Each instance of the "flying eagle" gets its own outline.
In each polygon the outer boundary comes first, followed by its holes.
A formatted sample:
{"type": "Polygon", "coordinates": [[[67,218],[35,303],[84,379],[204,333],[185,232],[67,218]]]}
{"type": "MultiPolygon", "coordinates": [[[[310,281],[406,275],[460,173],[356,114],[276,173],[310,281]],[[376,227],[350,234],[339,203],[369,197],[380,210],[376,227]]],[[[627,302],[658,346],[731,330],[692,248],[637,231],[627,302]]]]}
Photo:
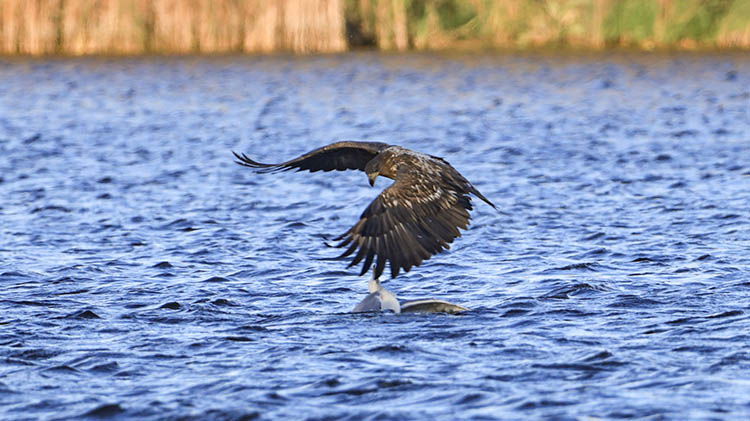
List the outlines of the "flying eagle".
{"type": "Polygon", "coordinates": [[[396,277],[401,269],[407,272],[432,256],[449,248],[449,243],[461,235],[458,228],[467,229],[470,218],[469,211],[473,209],[469,194],[473,194],[496,209],[494,205],[454,168],[442,158],[421,153],[398,146],[377,142],[341,141],[316,149],[292,160],[278,164],[265,164],[254,161],[244,154],[233,152],[240,165],[256,169],[261,173],[293,170],[324,171],[360,170],[366,173],[372,187],[379,175],[396,181],[384,190],[365,210],[356,224],[333,241],[339,241],[336,247],[348,247],[338,258],[343,258],[356,253],[349,267],[356,265],[364,259],[360,276],[367,272],[377,257],[374,270],[375,281],[382,274],[388,260],[392,279],[396,277]]]}

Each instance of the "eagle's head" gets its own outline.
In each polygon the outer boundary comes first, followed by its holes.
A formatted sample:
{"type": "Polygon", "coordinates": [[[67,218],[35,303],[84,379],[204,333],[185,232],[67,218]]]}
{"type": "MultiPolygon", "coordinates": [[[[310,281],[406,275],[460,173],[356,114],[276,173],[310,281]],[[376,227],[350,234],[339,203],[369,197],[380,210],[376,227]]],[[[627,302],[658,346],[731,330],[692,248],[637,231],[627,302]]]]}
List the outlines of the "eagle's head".
{"type": "Polygon", "coordinates": [[[365,172],[369,179],[370,185],[374,186],[375,181],[378,176],[382,176],[395,180],[398,173],[398,160],[395,158],[400,150],[399,147],[392,146],[384,150],[378,154],[365,165],[365,172]]]}
{"type": "Polygon", "coordinates": [[[366,164],[365,171],[368,177],[370,185],[374,186],[376,178],[380,175],[380,160],[376,157],[371,160],[366,164]]]}

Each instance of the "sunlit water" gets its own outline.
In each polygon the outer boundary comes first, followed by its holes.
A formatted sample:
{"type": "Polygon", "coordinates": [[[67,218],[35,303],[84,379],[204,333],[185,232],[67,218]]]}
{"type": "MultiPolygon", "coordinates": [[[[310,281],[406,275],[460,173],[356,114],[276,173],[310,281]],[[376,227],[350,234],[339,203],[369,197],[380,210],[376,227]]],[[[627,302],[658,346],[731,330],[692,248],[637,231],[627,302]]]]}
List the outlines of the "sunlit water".
{"type": "Polygon", "coordinates": [[[90,59],[0,61],[0,419],[51,419],[75,417],[237,419],[485,419],[574,418],[742,419],[750,415],[750,60],[747,55],[607,56],[387,56],[358,54],[326,57],[90,59]],[[341,139],[381,140],[445,157],[499,207],[499,213],[477,200],[471,226],[449,251],[385,284],[404,298],[441,298],[473,309],[462,316],[439,315],[347,314],[367,293],[367,279],[341,261],[324,260],[340,252],[325,247],[323,235],[344,233],[389,180],[382,179],[371,189],[363,173],[292,173],[260,175],[232,163],[232,149],[271,163],[341,139]]]}

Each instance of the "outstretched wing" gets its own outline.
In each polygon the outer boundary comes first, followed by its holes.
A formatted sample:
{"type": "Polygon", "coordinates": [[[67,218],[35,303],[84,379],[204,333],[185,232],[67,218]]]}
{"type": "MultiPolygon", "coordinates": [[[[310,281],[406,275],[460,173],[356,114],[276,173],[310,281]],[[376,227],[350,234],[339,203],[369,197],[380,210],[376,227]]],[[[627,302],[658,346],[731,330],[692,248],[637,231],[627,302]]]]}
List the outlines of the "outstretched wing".
{"type": "Polygon", "coordinates": [[[387,261],[390,262],[391,277],[396,277],[402,268],[407,273],[413,266],[417,266],[432,256],[449,248],[449,243],[461,235],[458,228],[467,229],[470,218],[469,212],[472,208],[468,189],[456,186],[442,177],[431,177],[416,171],[398,175],[397,180],[371,203],[354,226],[335,240],[340,242],[337,247],[349,247],[339,258],[347,257],[357,251],[349,267],[355,265],[365,259],[360,275],[365,274],[372,265],[376,257],[374,277],[378,278],[384,270],[387,261]]]}
{"type": "Polygon", "coordinates": [[[237,159],[236,163],[248,167],[257,169],[261,172],[287,171],[292,169],[301,170],[308,170],[312,172],[320,171],[345,170],[353,169],[364,170],[366,164],[383,149],[390,145],[378,142],[341,141],[314,150],[292,160],[278,164],[266,164],[257,162],[251,159],[244,154],[233,153],[237,159]]]}

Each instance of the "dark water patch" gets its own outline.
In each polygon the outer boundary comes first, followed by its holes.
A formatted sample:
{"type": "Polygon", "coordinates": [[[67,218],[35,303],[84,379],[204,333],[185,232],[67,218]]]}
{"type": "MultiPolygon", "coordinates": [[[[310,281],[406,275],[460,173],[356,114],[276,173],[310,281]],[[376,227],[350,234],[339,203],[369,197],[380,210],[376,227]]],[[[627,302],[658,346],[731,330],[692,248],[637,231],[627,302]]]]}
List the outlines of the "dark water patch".
{"type": "Polygon", "coordinates": [[[250,342],[254,340],[254,339],[244,336],[228,336],[223,339],[234,342],[250,342]]]}
{"type": "Polygon", "coordinates": [[[538,303],[535,298],[529,297],[515,297],[500,307],[506,308],[511,307],[515,307],[528,309],[537,307],[538,303]]]}
{"type": "Polygon", "coordinates": [[[718,362],[712,365],[710,369],[715,369],[727,367],[728,368],[740,368],[740,367],[748,369],[750,368],[750,352],[740,351],[724,357],[718,362]]]}
{"type": "Polygon", "coordinates": [[[94,312],[90,310],[82,310],[70,314],[64,318],[68,319],[90,320],[94,319],[101,319],[101,317],[94,312]]]}
{"type": "Polygon", "coordinates": [[[711,133],[717,136],[726,136],[732,133],[730,131],[723,128],[720,128],[713,130],[711,133]]]}
{"type": "Polygon", "coordinates": [[[338,387],[338,386],[342,385],[342,381],[338,378],[329,378],[324,380],[320,381],[318,385],[330,388],[338,387]]]}
{"type": "Polygon", "coordinates": [[[157,275],[156,276],[160,278],[172,278],[176,276],[172,273],[166,272],[165,273],[161,273],[157,275]]]}
{"type": "Polygon", "coordinates": [[[112,418],[125,413],[126,411],[118,404],[103,404],[80,415],[83,417],[86,418],[95,418],[99,419],[108,418],[112,418]]]}
{"type": "Polygon", "coordinates": [[[49,211],[56,211],[64,213],[70,213],[72,210],[69,208],[64,206],[58,205],[48,205],[41,207],[37,207],[31,210],[32,214],[40,212],[49,211]]]}
{"type": "Polygon", "coordinates": [[[699,318],[691,317],[686,317],[682,318],[678,318],[665,322],[670,325],[680,325],[700,323],[700,319],[699,318]]]}
{"type": "Polygon", "coordinates": [[[719,348],[706,346],[697,346],[692,345],[688,346],[682,346],[671,349],[671,352],[693,352],[703,354],[708,354],[713,353],[719,350],[719,348]]]}
{"type": "Polygon", "coordinates": [[[606,368],[596,364],[570,363],[553,363],[549,364],[535,364],[531,367],[537,368],[557,370],[586,371],[599,371],[606,370],[606,368]]]}
{"type": "Polygon", "coordinates": [[[613,357],[612,353],[608,351],[602,351],[584,358],[583,357],[583,361],[596,361],[605,360],[609,359],[613,357]]]}
{"type": "Polygon", "coordinates": [[[175,267],[169,262],[167,261],[162,261],[152,266],[153,268],[166,269],[175,267]]]}
{"type": "Polygon", "coordinates": [[[81,372],[80,371],[68,365],[62,364],[64,365],[58,365],[46,368],[42,371],[47,372],[54,372],[66,374],[78,374],[81,372]]]}
{"type": "Polygon", "coordinates": [[[648,257],[644,256],[645,257],[639,257],[632,260],[631,262],[636,263],[653,263],[659,265],[663,265],[673,260],[673,257],[667,256],[652,256],[648,257]]]}
{"type": "Polygon", "coordinates": [[[522,410],[542,409],[546,408],[559,407],[567,406],[572,404],[572,402],[541,399],[542,400],[530,400],[523,403],[518,406],[517,409],[522,410]]]}
{"type": "Polygon", "coordinates": [[[409,353],[413,352],[404,345],[397,345],[390,344],[386,345],[383,345],[372,348],[367,351],[376,353],[378,352],[389,353],[398,353],[405,352],[409,353]]]}
{"type": "Polygon", "coordinates": [[[586,236],[583,239],[586,241],[590,241],[598,239],[603,237],[607,235],[603,232],[596,232],[596,233],[586,236]]]}
{"type": "Polygon", "coordinates": [[[3,361],[10,366],[11,365],[15,365],[28,366],[26,367],[32,366],[36,366],[36,364],[32,362],[20,359],[10,357],[8,358],[4,358],[3,361]]]}
{"type": "Polygon", "coordinates": [[[179,310],[183,307],[182,306],[179,302],[170,302],[163,304],[159,307],[160,309],[179,310]]]}
{"type": "MultiPolygon", "coordinates": [[[[600,258],[604,255],[610,254],[610,250],[606,248],[596,248],[574,256],[576,259],[593,258],[600,258]]],[[[597,270],[597,268],[593,265],[589,265],[589,269],[597,270]]],[[[604,268],[598,268],[600,270],[604,268]]]]}
{"type": "Polygon", "coordinates": [[[109,363],[104,363],[96,365],[90,368],[89,371],[96,373],[113,373],[120,369],[119,363],[115,362],[107,362],[109,363]]]}
{"type": "Polygon", "coordinates": [[[665,304],[659,301],[647,298],[630,295],[625,295],[617,298],[617,300],[607,305],[607,307],[614,308],[632,308],[651,307],[660,305],[665,304]]]}
{"type": "Polygon", "coordinates": [[[234,329],[235,331],[244,332],[263,332],[268,330],[264,327],[259,325],[244,325],[238,327],[234,329]]]}
{"type": "Polygon", "coordinates": [[[556,288],[543,296],[542,299],[568,299],[572,297],[583,296],[584,297],[597,294],[606,291],[604,288],[586,283],[578,283],[571,285],[566,285],[556,288]]]}
{"type": "Polygon", "coordinates": [[[229,300],[221,298],[211,300],[211,304],[215,306],[224,307],[233,307],[239,305],[229,300]]]}
{"type": "Polygon", "coordinates": [[[399,379],[381,379],[376,382],[378,388],[383,389],[397,388],[401,389],[411,387],[415,383],[409,380],[399,379]]]}
{"type": "Polygon", "coordinates": [[[521,309],[511,309],[502,314],[502,317],[516,317],[524,315],[529,313],[530,311],[531,310],[521,309]]]}
{"type": "Polygon", "coordinates": [[[596,271],[597,263],[589,262],[578,263],[572,264],[550,269],[544,273],[547,273],[561,271],[596,271]]]}
{"type": "Polygon", "coordinates": [[[192,228],[193,222],[183,218],[179,218],[168,223],[160,226],[160,229],[167,230],[188,230],[192,228]]]}
{"type": "Polygon", "coordinates": [[[55,302],[47,301],[42,302],[38,301],[31,301],[25,300],[21,301],[9,300],[2,300],[7,303],[15,305],[25,306],[46,307],[56,307],[57,305],[55,302]]]}
{"type": "Polygon", "coordinates": [[[739,316],[744,314],[744,312],[740,310],[733,310],[706,316],[706,317],[710,319],[715,319],[722,318],[739,316]]]}
{"type": "Polygon", "coordinates": [[[671,136],[675,138],[682,138],[688,136],[695,136],[699,134],[699,132],[695,130],[687,129],[685,130],[681,130],[675,131],[670,133],[671,136]]]}
{"type": "Polygon", "coordinates": [[[33,362],[45,360],[53,358],[60,354],[62,351],[56,349],[40,348],[31,348],[25,347],[21,349],[15,349],[11,350],[7,355],[12,358],[15,358],[21,360],[33,362]]]}
{"type": "Polygon", "coordinates": [[[0,273],[0,278],[3,278],[9,280],[19,278],[33,278],[33,275],[17,271],[8,271],[0,273]]]}
{"type": "Polygon", "coordinates": [[[642,334],[647,335],[659,334],[660,333],[668,332],[671,330],[667,329],[649,329],[643,332],[642,333],[642,334]]]}
{"type": "MultiPolygon", "coordinates": [[[[687,187],[687,183],[683,181],[679,181],[671,184],[669,186],[670,189],[678,189],[687,187]]],[[[671,208],[675,210],[672,211],[680,210],[684,210],[684,208],[671,208]]]]}
{"type": "Polygon", "coordinates": [[[728,213],[726,214],[716,214],[711,217],[715,219],[726,220],[735,219],[740,218],[740,214],[728,213]]]}
{"type": "Polygon", "coordinates": [[[42,139],[42,135],[39,133],[37,133],[33,135],[24,139],[23,138],[23,143],[28,145],[36,142],[42,139]]]}
{"type": "Polygon", "coordinates": [[[212,409],[207,411],[198,413],[194,416],[188,417],[188,420],[192,418],[198,420],[202,419],[223,420],[254,421],[252,420],[262,419],[262,414],[258,411],[218,409],[212,409]]]}

